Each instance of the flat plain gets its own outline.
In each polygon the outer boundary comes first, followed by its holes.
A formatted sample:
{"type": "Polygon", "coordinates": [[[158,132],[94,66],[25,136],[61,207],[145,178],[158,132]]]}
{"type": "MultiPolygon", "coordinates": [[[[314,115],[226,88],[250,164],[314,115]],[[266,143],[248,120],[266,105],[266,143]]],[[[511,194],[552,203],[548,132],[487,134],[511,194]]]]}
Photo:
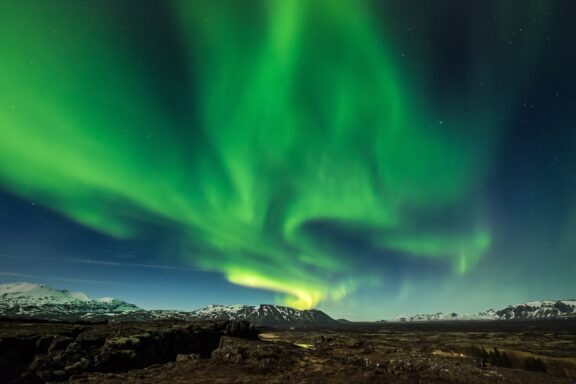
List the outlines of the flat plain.
{"type": "Polygon", "coordinates": [[[118,324],[51,324],[16,322],[0,323],[0,368],[4,368],[2,382],[143,383],[171,382],[176,383],[409,383],[522,383],[572,384],[576,382],[576,320],[532,322],[355,323],[344,324],[340,327],[316,329],[285,329],[263,328],[255,330],[241,322],[207,322],[203,323],[161,322],[118,324]],[[19,348],[29,352],[32,344],[36,351],[18,355],[19,348]]]}

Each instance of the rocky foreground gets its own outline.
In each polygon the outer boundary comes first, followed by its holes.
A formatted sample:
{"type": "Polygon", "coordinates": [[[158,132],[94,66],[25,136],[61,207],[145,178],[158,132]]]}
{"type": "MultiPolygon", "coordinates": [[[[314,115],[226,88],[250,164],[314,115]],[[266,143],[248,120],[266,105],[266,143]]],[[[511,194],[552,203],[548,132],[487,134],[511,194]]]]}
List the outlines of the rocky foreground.
{"type": "Polygon", "coordinates": [[[576,328],[573,323],[489,323],[379,325],[367,324],[338,329],[261,329],[259,334],[248,322],[220,321],[199,323],[163,322],[113,324],[59,324],[15,322],[0,322],[0,382],[25,383],[59,382],[88,383],[386,383],[522,383],[573,384],[576,377],[576,328]]]}
{"type": "Polygon", "coordinates": [[[176,361],[181,356],[194,356],[205,359],[210,358],[213,351],[217,349],[223,336],[251,339],[257,339],[257,331],[247,322],[232,322],[228,321],[191,323],[177,322],[126,323],[118,324],[63,324],[7,321],[0,323],[0,382],[37,383],[65,381],[85,372],[125,372],[139,368],[176,361]]]}

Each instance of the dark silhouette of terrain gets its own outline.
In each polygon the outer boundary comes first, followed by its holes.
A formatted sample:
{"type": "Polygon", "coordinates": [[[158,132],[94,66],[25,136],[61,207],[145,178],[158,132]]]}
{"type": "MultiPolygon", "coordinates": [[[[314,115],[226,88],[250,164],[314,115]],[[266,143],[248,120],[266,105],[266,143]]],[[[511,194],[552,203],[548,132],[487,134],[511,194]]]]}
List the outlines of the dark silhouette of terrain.
{"type": "Polygon", "coordinates": [[[0,383],[37,383],[65,381],[75,383],[255,383],[483,383],[572,384],[576,376],[576,322],[570,320],[544,321],[523,321],[392,323],[341,323],[337,326],[316,328],[255,328],[246,321],[218,321],[196,322],[168,321],[84,324],[13,321],[0,321],[0,383]]]}

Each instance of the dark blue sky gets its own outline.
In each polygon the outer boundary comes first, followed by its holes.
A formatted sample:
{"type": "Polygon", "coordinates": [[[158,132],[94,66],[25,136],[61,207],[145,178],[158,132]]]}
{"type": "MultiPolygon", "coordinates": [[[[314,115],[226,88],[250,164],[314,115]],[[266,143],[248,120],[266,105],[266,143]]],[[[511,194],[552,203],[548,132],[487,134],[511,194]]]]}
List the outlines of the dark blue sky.
{"type": "Polygon", "coordinates": [[[404,314],[444,311],[471,312],[527,300],[576,298],[576,55],[576,3],[568,0],[499,2],[405,1],[342,3],[351,16],[345,20],[330,3],[282,8],[280,1],[267,8],[262,1],[249,1],[244,9],[228,0],[197,7],[179,2],[93,2],[84,9],[70,2],[50,3],[28,0],[0,5],[0,56],[13,58],[0,68],[0,187],[0,283],[28,281],[84,292],[93,297],[114,296],[145,308],[192,309],[211,304],[307,302],[337,317],[372,320],[404,314]],[[401,118],[397,137],[392,134],[393,117],[380,117],[396,107],[401,118]],[[291,136],[289,151],[277,144],[291,136]],[[78,170],[69,165],[70,159],[78,159],[78,170]],[[82,50],[94,45],[94,56],[82,50]],[[339,141],[341,131],[351,138],[339,141]],[[243,140],[254,133],[255,141],[243,140]]]}

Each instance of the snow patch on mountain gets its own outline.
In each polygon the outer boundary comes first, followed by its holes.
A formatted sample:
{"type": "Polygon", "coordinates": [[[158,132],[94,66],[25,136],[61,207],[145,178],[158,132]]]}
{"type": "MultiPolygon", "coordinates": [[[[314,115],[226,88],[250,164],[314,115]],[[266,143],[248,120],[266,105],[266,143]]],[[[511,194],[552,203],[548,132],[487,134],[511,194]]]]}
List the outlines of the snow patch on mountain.
{"type": "Polygon", "coordinates": [[[508,320],[517,319],[521,320],[528,319],[540,319],[557,318],[576,317],[576,300],[559,300],[555,301],[534,301],[521,304],[511,305],[506,308],[496,312],[496,313],[499,318],[508,320]]]}
{"type": "Polygon", "coordinates": [[[85,294],[81,292],[73,292],[65,290],[57,290],[41,284],[23,283],[4,284],[0,285],[0,299],[21,303],[68,303],[82,301],[90,301],[90,298],[85,294]]]}
{"type": "Polygon", "coordinates": [[[114,298],[108,297],[93,300],[83,293],[64,290],[57,290],[42,284],[20,283],[0,285],[0,316],[15,318],[30,318],[73,321],[81,320],[90,321],[126,321],[175,320],[193,321],[216,320],[246,320],[258,325],[283,326],[311,326],[334,325],[339,323],[320,310],[299,310],[288,307],[265,304],[255,306],[243,305],[211,305],[191,312],[168,310],[156,310],[146,311],[136,306],[114,298]]]}
{"type": "Polygon", "coordinates": [[[81,292],[73,292],[66,290],[58,290],[42,284],[22,283],[0,284],[0,316],[26,318],[40,318],[65,319],[88,318],[95,315],[104,314],[114,315],[134,312],[143,310],[136,306],[117,299],[107,297],[95,300],[90,299],[87,295],[81,292]]]}
{"type": "Polygon", "coordinates": [[[393,322],[414,322],[437,321],[488,320],[524,320],[547,319],[559,319],[576,317],[576,300],[560,300],[552,301],[548,300],[546,301],[533,301],[520,304],[512,305],[500,310],[489,309],[489,310],[473,314],[442,313],[430,314],[421,314],[410,316],[400,316],[390,320],[393,322]]]}
{"type": "Polygon", "coordinates": [[[338,322],[321,311],[313,309],[307,310],[299,310],[289,307],[265,304],[255,306],[243,305],[231,305],[227,306],[221,305],[212,305],[193,311],[189,313],[189,318],[193,320],[247,320],[258,325],[281,325],[285,326],[296,325],[324,325],[335,324],[338,322]]]}

